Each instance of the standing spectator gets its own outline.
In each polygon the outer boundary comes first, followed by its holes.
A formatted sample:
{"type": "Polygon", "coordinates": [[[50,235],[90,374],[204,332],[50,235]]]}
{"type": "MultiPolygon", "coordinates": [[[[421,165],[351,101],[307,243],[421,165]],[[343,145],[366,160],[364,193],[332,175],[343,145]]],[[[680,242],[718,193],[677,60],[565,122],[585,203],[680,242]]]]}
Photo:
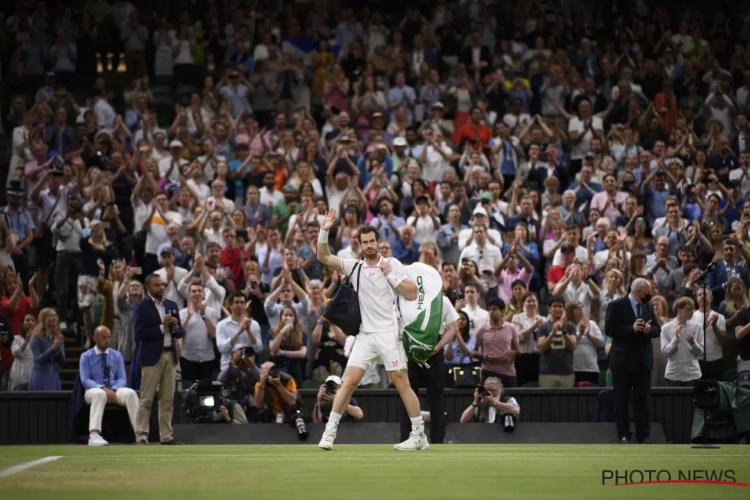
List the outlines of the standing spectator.
{"type": "Polygon", "coordinates": [[[190,285],[187,303],[187,307],[180,311],[180,319],[184,333],[181,343],[181,354],[180,363],[182,380],[195,381],[211,379],[218,364],[215,359],[214,346],[214,340],[216,336],[216,325],[220,318],[220,312],[206,306],[204,299],[204,285],[195,282],[190,285]]]}
{"type": "Polygon", "coordinates": [[[597,211],[605,216],[609,220],[612,227],[616,226],[617,217],[623,216],[625,203],[628,197],[628,194],[617,189],[617,181],[615,175],[607,174],[604,178],[604,191],[595,194],[592,199],[590,208],[597,211]]]}
{"type": "Polygon", "coordinates": [[[552,296],[549,300],[549,319],[537,329],[537,343],[540,354],[539,377],[539,387],[546,388],[574,388],[575,378],[573,363],[577,340],[575,324],[569,321],[564,317],[565,309],[565,299],[559,296],[552,296]]]}
{"type": "Polygon", "coordinates": [[[151,274],[159,269],[158,255],[158,250],[161,245],[170,241],[167,232],[167,226],[172,222],[182,227],[182,217],[176,212],[169,210],[169,204],[166,193],[161,192],[156,194],[150,216],[148,216],[143,224],[143,229],[146,233],[146,239],[145,252],[146,256],[143,270],[145,275],[151,274]]]}
{"type": "MultiPolygon", "coordinates": [[[[128,15],[129,19],[126,24],[121,27],[120,32],[120,37],[124,46],[125,63],[128,73],[136,77],[142,76],[148,74],[148,69],[145,52],[147,43],[149,39],[149,31],[147,27],[140,23],[139,12],[134,10],[128,15]]],[[[118,71],[118,68],[113,68],[114,71],[118,71]]]]}
{"type": "Polygon", "coordinates": [[[151,418],[151,410],[154,397],[158,389],[160,395],[159,402],[159,431],[161,443],[169,445],[179,444],[173,439],[172,420],[176,369],[178,360],[177,351],[178,340],[185,335],[178,318],[178,305],[164,297],[165,284],[161,277],[155,274],[149,274],[144,281],[149,295],[135,305],[133,315],[135,339],[139,344],[140,365],[142,370],[142,376],[140,384],[140,399],[136,432],[136,443],[147,445],[151,418]]]}
{"type": "Polygon", "coordinates": [[[297,310],[293,305],[283,305],[278,321],[273,331],[272,339],[269,343],[269,349],[273,357],[274,364],[294,378],[300,385],[303,379],[303,361],[307,356],[307,338],[303,333],[297,310]]]}
{"type": "Polygon", "coordinates": [[[478,327],[490,322],[489,315],[487,311],[479,306],[480,293],[477,284],[466,284],[464,287],[464,299],[457,301],[456,306],[457,311],[463,311],[467,314],[469,321],[470,334],[474,336],[478,327]]]}
{"type": "Polygon", "coordinates": [[[34,359],[34,363],[29,382],[29,391],[57,391],[61,390],[59,371],[66,360],[64,344],[65,337],[60,330],[57,313],[52,308],[45,308],[40,311],[36,328],[30,341],[30,345],[34,359]]]}
{"type": "Polygon", "coordinates": [[[506,304],[498,298],[487,302],[487,310],[489,314],[489,322],[478,327],[475,332],[476,340],[476,347],[472,354],[475,359],[481,360],[482,374],[483,378],[496,377],[502,381],[504,386],[511,387],[517,387],[517,379],[514,361],[520,349],[518,341],[518,333],[513,325],[503,319],[506,304]]]}
{"type": "Polygon", "coordinates": [[[691,319],[695,310],[693,299],[689,297],[683,297],[675,301],[673,307],[678,317],[662,326],[660,335],[662,352],[667,359],[667,365],[665,375],[665,381],[668,386],[685,386],[692,387],[697,379],[701,378],[700,366],[698,361],[703,354],[703,327],[691,319]]]}
{"type": "Polygon", "coordinates": [[[520,350],[515,360],[515,364],[519,388],[523,387],[526,383],[538,381],[540,361],[540,355],[537,348],[538,332],[539,328],[547,319],[539,314],[539,302],[535,292],[527,292],[523,299],[523,312],[513,315],[512,322],[518,333],[520,350]]]}
{"type": "Polygon", "coordinates": [[[574,301],[568,303],[565,310],[568,321],[576,325],[576,347],[574,353],[573,366],[575,374],[575,382],[577,386],[582,382],[587,382],[593,385],[599,385],[599,368],[597,362],[597,349],[604,346],[605,339],[596,322],[589,319],[585,314],[584,308],[581,302],[574,301]]]}
{"type": "Polygon", "coordinates": [[[231,359],[231,354],[238,346],[251,347],[257,352],[261,351],[263,346],[261,339],[261,328],[256,320],[246,315],[246,300],[243,292],[237,291],[230,295],[227,299],[230,315],[219,322],[216,328],[216,342],[218,350],[222,353],[220,367],[222,371],[228,367],[231,359]]]}
{"type": "Polygon", "coordinates": [[[33,336],[33,331],[36,326],[36,317],[32,314],[27,314],[24,318],[23,324],[19,334],[14,336],[11,348],[13,356],[13,364],[10,373],[8,388],[9,391],[23,391],[28,390],[31,374],[34,364],[34,356],[29,344],[33,336]]]}
{"type": "Polygon", "coordinates": [[[697,324],[703,327],[705,321],[707,326],[705,332],[705,340],[706,357],[705,362],[703,357],[699,358],[699,363],[701,371],[701,378],[707,380],[723,380],[724,362],[722,350],[722,345],[726,343],[727,339],[727,330],[725,316],[711,310],[712,297],[710,289],[706,289],[699,287],[695,292],[696,301],[698,305],[698,310],[693,314],[692,321],[697,324]]]}
{"type": "Polygon", "coordinates": [[[650,427],[648,415],[648,406],[651,384],[651,371],[654,364],[654,357],[651,339],[659,337],[661,330],[658,319],[654,313],[652,305],[643,300],[652,293],[650,281],[639,277],[633,281],[630,293],[626,297],[612,301],[607,308],[605,323],[605,334],[612,339],[609,355],[609,367],[612,372],[616,412],[618,440],[624,444],[630,443],[631,437],[629,418],[631,394],[633,399],[633,409],[635,416],[635,424],[636,438],[639,443],[650,443],[650,427]]]}

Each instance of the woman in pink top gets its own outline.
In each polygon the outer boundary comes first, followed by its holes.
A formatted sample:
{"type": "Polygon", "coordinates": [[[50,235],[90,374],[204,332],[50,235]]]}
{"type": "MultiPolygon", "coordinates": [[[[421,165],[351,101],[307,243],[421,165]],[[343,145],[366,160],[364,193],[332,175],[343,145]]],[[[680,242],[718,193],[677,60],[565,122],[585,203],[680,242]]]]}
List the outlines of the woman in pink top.
{"type": "Polygon", "coordinates": [[[501,261],[497,268],[495,273],[498,286],[498,297],[506,303],[512,302],[513,294],[513,284],[516,280],[520,280],[524,282],[527,289],[533,273],[533,268],[530,263],[517,248],[515,245],[511,245],[508,250],[507,256],[501,261]],[[522,267],[519,271],[519,261],[522,267]]]}

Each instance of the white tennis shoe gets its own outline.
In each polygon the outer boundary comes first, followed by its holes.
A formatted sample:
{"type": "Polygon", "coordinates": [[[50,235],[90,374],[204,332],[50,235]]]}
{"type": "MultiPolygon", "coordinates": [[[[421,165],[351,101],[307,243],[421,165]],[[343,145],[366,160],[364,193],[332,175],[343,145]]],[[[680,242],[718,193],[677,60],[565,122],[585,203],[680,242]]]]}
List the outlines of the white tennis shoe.
{"type": "Polygon", "coordinates": [[[88,443],[89,446],[107,446],[109,443],[105,440],[102,438],[100,434],[95,432],[95,433],[90,434],[90,437],[88,443]]]}
{"type": "Polygon", "coordinates": [[[330,429],[326,428],[321,439],[319,443],[319,448],[325,450],[331,450],[334,445],[334,441],[336,437],[336,430],[334,429],[328,430],[330,429]]]}
{"type": "Polygon", "coordinates": [[[429,449],[429,443],[422,429],[417,431],[412,431],[408,439],[401,443],[394,445],[394,449],[400,451],[425,451],[429,449]]]}

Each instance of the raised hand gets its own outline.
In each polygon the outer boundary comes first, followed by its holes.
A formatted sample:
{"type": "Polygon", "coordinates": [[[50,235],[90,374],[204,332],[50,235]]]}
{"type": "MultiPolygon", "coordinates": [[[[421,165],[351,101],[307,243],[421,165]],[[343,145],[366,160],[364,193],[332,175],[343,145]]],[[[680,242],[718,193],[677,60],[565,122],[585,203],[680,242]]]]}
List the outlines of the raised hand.
{"type": "Polygon", "coordinates": [[[336,218],[336,210],[331,208],[327,211],[321,224],[321,229],[328,231],[333,228],[336,218]]]}

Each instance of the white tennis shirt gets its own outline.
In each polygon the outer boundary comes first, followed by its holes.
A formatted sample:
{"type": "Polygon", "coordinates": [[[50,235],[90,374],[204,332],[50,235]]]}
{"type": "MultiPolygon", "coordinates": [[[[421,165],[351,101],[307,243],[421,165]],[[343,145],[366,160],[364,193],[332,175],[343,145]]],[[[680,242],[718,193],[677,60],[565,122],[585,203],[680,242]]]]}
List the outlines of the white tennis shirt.
{"type": "MultiPolygon", "coordinates": [[[[395,303],[397,292],[392,288],[379,266],[370,267],[364,260],[361,267],[361,274],[359,268],[351,277],[354,288],[358,293],[362,320],[361,331],[365,333],[384,333],[396,331],[398,327],[398,315],[395,303]]],[[[404,265],[394,258],[388,259],[391,272],[396,278],[397,285],[408,278],[404,265]]],[[[358,261],[354,259],[341,258],[344,272],[347,276],[351,274],[358,261]]]]}

